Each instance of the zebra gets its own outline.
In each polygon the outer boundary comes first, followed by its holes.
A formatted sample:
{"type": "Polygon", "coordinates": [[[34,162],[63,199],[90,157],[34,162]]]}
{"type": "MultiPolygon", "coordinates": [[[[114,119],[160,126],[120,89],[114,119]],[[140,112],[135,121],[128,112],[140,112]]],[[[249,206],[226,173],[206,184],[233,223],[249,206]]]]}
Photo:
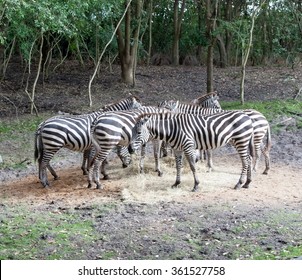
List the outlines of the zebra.
{"type": "MultiPolygon", "coordinates": [[[[199,105],[194,108],[192,105],[190,112],[192,114],[200,114],[200,109],[203,108],[202,110],[202,114],[205,115],[212,114],[213,110],[211,109],[217,109],[216,113],[217,112],[221,112],[221,108],[220,104],[218,100],[218,96],[216,92],[212,92],[201,96],[198,98],[191,101],[192,104],[197,104],[199,105]]],[[[185,103],[180,103],[179,101],[169,100],[170,101],[165,100],[158,104],[159,107],[165,108],[171,111],[175,112],[179,112],[188,113],[188,112],[187,108],[182,109],[182,108],[185,103]]],[[[208,150],[203,152],[209,156],[207,156],[208,162],[207,160],[208,170],[211,171],[212,169],[212,160],[211,152],[212,151],[208,150]]],[[[160,148],[161,150],[157,152],[159,153],[163,152],[163,156],[166,156],[168,154],[167,149],[167,145],[163,142],[161,147],[160,148]]],[[[203,160],[203,153],[199,153],[197,160],[199,159],[203,160]]]]}
{"type": "MultiPolygon", "coordinates": [[[[269,152],[271,148],[271,137],[270,126],[267,120],[264,115],[259,112],[255,110],[249,109],[245,109],[243,110],[238,110],[244,113],[251,118],[253,124],[254,134],[254,139],[255,157],[253,166],[253,170],[256,172],[258,164],[260,159],[261,153],[264,155],[265,161],[265,169],[262,174],[267,174],[270,169],[270,159],[269,152]],[[267,135],[265,146],[261,145],[265,136],[267,135]]],[[[202,115],[206,115],[215,114],[223,112],[227,112],[226,110],[211,108],[203,108],[197,105],[170,100],[165,102],[165,107],[173,112],[178,113],[184,113],[202,115]]],[[[208,160],[207,161],[208,171],[210,172],[213,166],[212,159],[212,151],[207,151],[208,160]]]]}
{"type": "MultiPolygon", "coordinates": [[[[241,175],[237,184],[235,185],[235,189],[243,187],[248,188],[251,181],[251,162],[253,154],[253,127],[251,118],[244,113],[239,111],[230,111],[206,116],[177,113],[145,114],[141,115],[136,125],[136,130],[141,130],[146,126],[152,138],[166,141],[174,149],[177,173],[175,182],[171,188],[177,187],[181,182],[181,165],[183,153],[184,153],[189,163],[194,179],[194,186],[192,191],[197,191],[199,188],[199,181],[196,174],[195,164],[196,156],[196,149],[203,150],[214,149],[225,145],[232,140],[242,161],[242,168],[241,175]]],[[[135,143],[135,138],[131,140],[135,143]]]]}
{"type": "MultiPolygon", "coordinates": [[[[150,141],[152,141],[153,147],[153,153],[155,161],[155,172],[157,172],[158,176],[162,176],[163,174],[160,167],[160,148],[163,147],[163,141],[158,140],[146,139],[149,137],[149,133],[145,131],[143,135],[142,134],[143,139],[147,140],[146,143],[150,141]]],[[[162,108],[154,106],[143,106],[139,108],[138,107],[137,111],[143,113],[159,113],[168,112],[169,110],[162,108]]],[[[140,173],[144,173],[144,162],[146,151],[146,144],[143,144],[141,150],[141,156],[139,165],[140,169],[140,173]]]]}
{"type": "Polygon", "coordinates": [[[59,150],[64,147],[74,151],[84,152],[91,148],[92,141],[90,131],[93,121],[99,116],[103,114],[107,111],[122,110],[128,110],[134,108],[138,108],[142,105],[137,97],[131,95],[131,96],[104,107],[98,111],[88,114],[72,116],[59,116],[53,117],[43,122],[39,125],[35,134],[35,160],[38,160],[39,168],[39,178],[41,183],[44,187],[48,187],[50,185],[47,177],[46,167],[50,172],[55,180],[59,178],[55,171],[50,165],[50,161],[59,150]]]}
{"type": "Polygon", "coordinates": [[[215,92],[211,92],[206,94],[205,94],[197,98],[192,100],[191,103],[194,104],[198,105],[204,108],[212,108],[221,109],[221,106],[218,100],[219,98],[217,93],[215,92]]]}
{"type": "Polygon", "coordinates": [[[94,181],[98,190],[103,188],[99,181],[99,169],[111,150],[117,145],[128,146],[131,142],[132,137],[140,140],[137,144],[133,144],[129,148],[129,152],[132,153],[137,150],[140,146],[148,141],[150,133],[144,134],[147,138],[142,139],[142,134],[136,132],[135,125],[138,120],[138,117],[143,113],[138,110],[133,110],[127,111],[106,112],[94,120],[91,127],[91,135],[92,143],[96,150],[96,153],[90,164],[88,172],[88,188],[91,188],[94,181]]]}

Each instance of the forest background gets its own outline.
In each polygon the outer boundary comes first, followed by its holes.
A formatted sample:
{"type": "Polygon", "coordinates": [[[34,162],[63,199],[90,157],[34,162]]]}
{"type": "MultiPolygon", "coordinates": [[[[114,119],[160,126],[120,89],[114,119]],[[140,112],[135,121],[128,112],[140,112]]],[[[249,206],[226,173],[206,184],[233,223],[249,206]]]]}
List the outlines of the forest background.
{"type": "Polygon", "coordinates": [[[121,68],[121,78],[123,82],[135,87],[136,79],[136,65],[180,65],[207,65],[207,92],[215,90],[213,82],[213,67],[241,66],[242,70],[241,93],[241,103],[244,103],[244,78],[246,65],[279,65],[295,68],[301,63],[302,43],[302,2],[298,0],[267,0],[253,1],[226,0],[222,1],[212,0],[93,0],[86,1],[74,0],[67,1],[57,0],[3,0],[0,5],[0,79],[5,82],[10,65],[18,64],[23,73],[19,80],[27,95],[31,104],[30,109],[31,113],[38,112],[35,104],[36,86],[40,80],[44,84],[52,73],[56,72],[66,61],[77,60],[81,68],[93,64],[95,70],[91,72],[89,84],[89,102],[92,106],[91,85],[94,79],[104,67],[112,68],[112,64],[119,64],[121,68]]]}

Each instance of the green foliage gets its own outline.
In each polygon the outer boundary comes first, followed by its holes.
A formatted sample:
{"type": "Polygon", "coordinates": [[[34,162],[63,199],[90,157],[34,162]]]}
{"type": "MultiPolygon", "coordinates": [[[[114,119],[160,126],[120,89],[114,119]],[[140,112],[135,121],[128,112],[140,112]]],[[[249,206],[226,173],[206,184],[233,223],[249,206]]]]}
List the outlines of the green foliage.
{"type": "Polygon", "coordinates": [[[262,113],[268,120],[268,121],[277,125],[276,120],[282,116],[292,117],[292,118],[296,119],[296,125],[298,129],[302,129],[302,119],[301,115],[302,111],[302,102],[297,101],[293,100],[273,100],[269,101],[264,101],[260,102],[256,101],[252,102],[247,102],[242,106],[239,101],[229,102],[221,102],[221,106],[226,110],[231,110],[254,109],[262,113]]]}

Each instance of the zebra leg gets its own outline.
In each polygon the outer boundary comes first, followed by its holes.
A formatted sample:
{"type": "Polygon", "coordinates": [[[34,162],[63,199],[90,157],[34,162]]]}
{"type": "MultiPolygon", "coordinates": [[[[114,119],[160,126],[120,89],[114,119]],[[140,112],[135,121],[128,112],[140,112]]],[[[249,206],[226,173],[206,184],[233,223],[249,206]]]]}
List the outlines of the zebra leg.
{"type": "Polygon", "coordinates": [[[199,190],[199,183],[200,183],[198,178],[196,174],[195,161],[196,163],[196,150],[194,149],[192,149],[188,151],[185,151],[185,154],[190,166],[191,170],[193,174],[194,180],[194,186],[192,190],[194,192],[199,190]]]}
{"type": "Polygon", "coordinates": [[[102,162],[101,167],[101,172],[103,176],[103,180],[108,180],[109,178],[109,176],[107,172],[106,168],[108,165],[108,160],[106,159],[102,162]]]}
{"type": "Polygon", "coordinates": [[[162,143],[159,143],[160,151],[160,157],[167,157],[168,155],[168,144],[164,141],[159,141],[162,143]]]}
{"type": "Polygon", "coordinates": [[[39,165],[39,178],[41,182],[41,184],[45,187],[49,187],[50,185],[48,179],[47,173],[47,169],[50,171],[56,181],[59,178],[54,169],[51,167],[50,162],[54,155],[59,149],[56,150],[47,152],[43,151],[42,157],[38,159],[39,165]]]}
{"type": "Polygon", "coordinates": [[[122,167],[125,168],[129,166],[132,160],[131,155],[130,155],[127,147],[123,146],[117,145],[117,154],[120,159],[122,162],[122,167]]]}
{"type": "Polygon", "coordinates": [[[253,161],[251,156],[250,155],[248,159],[249,165],[247,171],[247,177],[246,182],[243,186],[243,188],[249,188],[249,184],[251,183],[252,179],[252,163],[253,161]]]}
{"type": "Polygon", "coordinates": [[[241,188],[243,186],[247,189],[251,181],[251,170],[252,160],[255,155],[254,154],[255,151],[254,146],[254,142],[253,133],[250,137],[249,142],[245,144],[244,143],[240,143],[240,140],[238,143],[234,142],[234,144],[240,156],[242,163],[242,170],[240,178],[238,182],[235,187],[235,189],[241,188]]]}
{"type": "Polygon", "coordinates": [[[265,160],[265,163],[266,167],[263,173],[263,174],[267,175],[269,170],[270,170],[270,159],[269,150],[265,147],[261,147],[261,151],[264,156],[265,160]]]}
{"type": "Polygon", "coordinates": [[[183,152],[181,151],[174,151],[175,158],[176,164],[176,172],[177,172],[176,176],[176,180],[174,184],[173,183],[172,188],[174,188],[178,187],[178,186],[181,182],[181,171],[183,156],[183,152]]]}
{"type": "Polygon", "coordinates": [[[142,145],[141,150],[141,155],[140,159],[139,164],[140,173],[143,174],[144,172],[144,162],[146,151],[146,145],[144,145],[146,144],[142,145]]]}
{"type": "Polygon", "coordinates": [[[253,166],[253,171],[256,172],[257,170],[258,165],[260,160],[261,154],[261,150],[260,143],[256,143],[255,146],[255,158],[253,166]]]}
{"type": "Polygon", "coordinates": [[[48,181],[46,167],[47,169],[47,165],[44,162],[39,160],[39,177],[40,181],[43,186],[44,187],[46,188],[50,186],[49,182],[48,181]]]}
{"type": "Polygon", "coordinates": [[[240,178],[238,182],[235,186],[234,188],[237,189],[241,188],[245,183],[247,179],[247,171],[249,167],[249,156],[245,156],[247,157],[241,157],[242,165],[242,170],[240,178]]]}
{"type": "Polygon", "coordinates": [[[53,168],[50,164],[51,163],[48,163],[47,168],[50,172],[54,178],[54,180],[58,180],[59,178],[59,176],[58,176],[53,168]]]}
{"type": "Polygon", "coordinates": [[[90,188],[92,187],[92,183],[93,181],[96,185],[97,190],[98,189],[102,189],[103,187],[100,183],[99,172],[100,174],[100,167],[106,159],[111,149],[112,148],[108,149],[101,149],[97,156],[94,158],[90,164],[88,178],[88,188],[90,188]]]}
{"type": "Polygon", "coordinates": [[[159,177],[160,177],[164,174],[163,173],[160,168],[160,150],[162,145],[162,141],[160,140],[154,140],[152,141],[153,143],[153,147],[155,162],[155,172],[157,172],[159,177]]]}
{"type": "Polygon", "coordinates": [[[89,162],[90,152],[91,154],[91,149],[87,149],[89,150],[85,150],[83,153],[83,156],[81,168],[83,172],[83,175],[88,175],[89,162]]]}
{"type": "Polygon", "coordinates": [[[213,159],[212,161],[213,157],[213,154],[211,150],[207,150],[206,152],[207,158],[207,168],[208,168],[207,172],[211,173],[211,172],[213,169],[213,159]]]}

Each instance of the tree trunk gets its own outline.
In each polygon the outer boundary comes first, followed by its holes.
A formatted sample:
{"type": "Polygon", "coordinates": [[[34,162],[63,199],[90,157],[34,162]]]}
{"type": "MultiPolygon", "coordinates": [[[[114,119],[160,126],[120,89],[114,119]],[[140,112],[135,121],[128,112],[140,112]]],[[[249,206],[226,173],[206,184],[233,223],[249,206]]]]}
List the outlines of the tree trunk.
{"type": "Polygon", "coordinates": [[[266,0],[263,0],[259,5],[253,12],[251,16],[251,26],[249,34],[249,38],[248,43],[246,49],[243,48],[242,51],[242,67],[241,71],[242,73],[240,85],[240,90],[241,104],[244,105],[245,101],[245,94],[244,90],[245,78],[245,74],[246,66],[248,59],[250,51],[252,45],[253,37],[253,32],[254,28],[255,20],[257,16],[259,11],[266,0]]]}
{"type": "Polygon", "coordinates": [[[153,6],[153,0],[150,0],[149,7],[150,5],[149,11],[150,15],[149,22],[149,37],[148,48],[147,65],[150,65],[150,61],[152,52],[152,22],[153,6]]]}
{"type": "Polygon", "coordinates": [[[218,4],[217,0],[214,1],[214,7],[212,10],[212,5],[211,0],[206,0],[205,5],[206,3],[206,26],[207,24],[206,35],[208,40],[207,57],[207,92],[211,92],[214,90],[213,79],[213,52],[216,41],[216,38],[212,35],[215,30],[216,26],[216,22],[217,8],[218,4]]]}
{"type": "Polygon", "coordinates": [[[182,0],[181,10],[180,14],[178,13],[179,5],[179,0],[175,0],[174,3],[174,34],[173,39],[172,58],[172,64],[176,66],[179,65],[179,44],[182,19],[184,14],[185,6],[185,0],[182,0]]]}
{"type": "Polygon", "coordinates": [[[222,68],[226,68],[228,64],[227,53],[223,39],[220,35],[217,36],[217,40],[219,51],[220,57],[219,66],[222,68]]]}
{"type": "MultiPolygon", "coordinates": [[[[135,85],[135,74],[136,60],[138,45],[140,27],[142,7],[142,0],[137,0],[132,3],[131,4],[126,13],[125,20],[125,30],[123,35],[120,25],[117,30],[117,38],[119,53],[121,64],[121,78],[124,83],[129,84],[135,85]],[[133,34],[133,37],[130,35],[133,34]],[[134,18],[132,21],[132,17],[134,18]]],[[[128,5],[130,0],[126,0],[124,5],[128,5]]]]}

